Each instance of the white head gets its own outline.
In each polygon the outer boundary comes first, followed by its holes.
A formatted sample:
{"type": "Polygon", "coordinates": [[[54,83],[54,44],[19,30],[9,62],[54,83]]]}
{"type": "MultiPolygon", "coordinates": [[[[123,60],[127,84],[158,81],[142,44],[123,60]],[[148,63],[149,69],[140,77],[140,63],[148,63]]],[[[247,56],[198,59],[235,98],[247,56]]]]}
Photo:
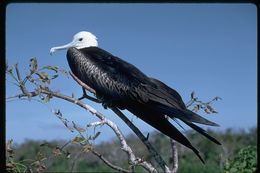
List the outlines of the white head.
{"type": "Polygon", "coordinates": [[[89,32],[85,31],[81,31],[74,35],[73,38],[72,42],[68,43],[68,44],[56,47],[51,48],[50,51],[51,54],[58,50],[67,49],[71,47],[74,47],[78,49],[89,47],[93,47],[91,46],[97,47],[98,45],[97,39],[96,36],[89,32]]]}

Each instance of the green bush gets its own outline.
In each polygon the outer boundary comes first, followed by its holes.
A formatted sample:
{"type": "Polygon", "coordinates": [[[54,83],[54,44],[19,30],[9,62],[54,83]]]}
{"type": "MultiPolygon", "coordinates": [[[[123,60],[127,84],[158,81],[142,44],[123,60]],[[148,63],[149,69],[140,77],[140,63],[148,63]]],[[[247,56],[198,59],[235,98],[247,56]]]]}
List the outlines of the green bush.
{"type": "Polygon", "coordinates": [[[224,170],[225,173],[252,173],[256,172],[257,166],[257,151],[256,146],[248,146],[244,148],[243,148],[238,152],[237,156],[235,156],[233,160],[230,160],[226,161],[225,165],[224,170]]]}

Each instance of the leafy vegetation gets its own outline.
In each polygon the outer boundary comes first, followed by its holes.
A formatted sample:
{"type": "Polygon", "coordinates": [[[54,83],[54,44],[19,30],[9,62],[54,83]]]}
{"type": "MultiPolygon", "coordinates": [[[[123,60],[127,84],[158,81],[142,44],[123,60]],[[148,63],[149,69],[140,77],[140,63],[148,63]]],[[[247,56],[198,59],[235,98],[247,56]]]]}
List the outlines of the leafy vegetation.
{"type": "Polygon", "coordinates": [[[236,172],[250,173],[255,172],[257,168],[257,150],[256,146],[248,146],[243,148],[238,152],[238,153],[235,158],[231,160],[227,160],[224,167],[225,173],[238,173],[236,172]]]}
{"type": "MultiPolygon", "coordinates": [[[[227,173],[233,173],[237,172],[246,173],[251,173],[255,172],[257,167],[256,156],[256,149],[257,129],[253,128],[247,131],[243,130],[236,130],[228,129],[222,132],[207,131],[212,135],[218,138],[221,142],[223,146],[219,146],[207,140],[200,135],[193,131],[187,131],[186,134],[193,144],[199,148],[207,164],[203,165],[198,158],[190,150],[180,145],[177,145],[179,153],[179,163],[180,161],[178,172],[185,173],[218,173],[222,172],[227,173]]],[[[105,165],[97,156],[85,149],[85,150],[76,142],[67,144],[67,141],[52,141],[48,142],[44,141],[35,141],[29,140],[20,145],[7,143],[7,151],[8,155],[6,163],[9,167],[10,172],[42,172],[44,169],[44,172],[114,172],[114,170],[105,165]]],[[[120,148],[119,141],[113,140],[95,145],[95,150],[99,152],[111,162],[126,169],[127,167],[127,156],[120,148]]],[[[152,133],[149,138],[151,142],[161,154],[167,163],[170,164],[171,160],[166,160],[171,156],[169,139],[160,133],[152,133]]],[[[151,158],[148,152],[140,141],[134,135],[130,135],[126,138],[128,143],[139,156],[145,159],[149,159],[151,158]]],[[[135,171],[140,172],[145,171],[138,166],[135,171]]],[[[155,166],[156,164],[152,161],[155,166]]]]}

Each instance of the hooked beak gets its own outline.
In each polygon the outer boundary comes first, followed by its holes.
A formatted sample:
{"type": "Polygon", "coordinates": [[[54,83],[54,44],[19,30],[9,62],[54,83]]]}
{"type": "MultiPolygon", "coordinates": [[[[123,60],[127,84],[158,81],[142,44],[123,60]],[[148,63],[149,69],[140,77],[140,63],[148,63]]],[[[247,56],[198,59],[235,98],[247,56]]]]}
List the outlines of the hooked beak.
{"type": "Polygon", "coordinates": [[[51,55],[55,52],[59,50],[67,49],[71,47],[75,46],[75,42],[73,41],[65,45],[54,47],[53,46],[50,50],[50,55],[51,55]]]}

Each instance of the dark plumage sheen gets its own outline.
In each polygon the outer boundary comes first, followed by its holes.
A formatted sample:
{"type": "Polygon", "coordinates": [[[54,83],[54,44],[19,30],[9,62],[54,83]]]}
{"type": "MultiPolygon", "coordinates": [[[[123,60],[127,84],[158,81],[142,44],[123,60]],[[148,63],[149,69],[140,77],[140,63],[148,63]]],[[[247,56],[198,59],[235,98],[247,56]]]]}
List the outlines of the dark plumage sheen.
{"type": "Polygon", "coordinates": [[[207,132],[193,123],[198,123],[213,126],[218,126],[217,124],[206,119],[187,109],[180,96],[176,91],[157,79],[151,78],[147,76],[134,66],[131,64],[113,55],[98,47],[90,47],[78,49],[74,47],[68,48],[67,57],[69,65],[72,71],[78,78],[89,86],[96,90],[96,96],[103,101],[103,104],[107,106],[113,106],[122,109],[126,109],[161,132],[185,146],[191,149],[200,159],[204,163],[197,149],[196,150],[183,134],[168,121],[165,115],[173,119],[178,118],[189,126],[217,144],[221,144],[217,140],[205,133],[207,132]]]}

